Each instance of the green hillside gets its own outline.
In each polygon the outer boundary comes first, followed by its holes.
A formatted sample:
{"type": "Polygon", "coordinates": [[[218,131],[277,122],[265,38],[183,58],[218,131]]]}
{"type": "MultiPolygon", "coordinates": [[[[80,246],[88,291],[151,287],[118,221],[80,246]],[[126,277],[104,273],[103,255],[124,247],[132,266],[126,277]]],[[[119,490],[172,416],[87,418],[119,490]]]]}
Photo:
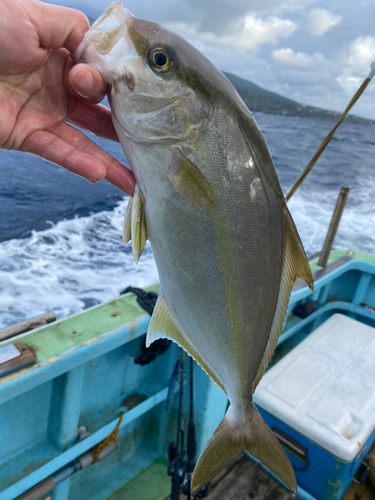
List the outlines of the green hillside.
{"type": "MultiPolygon", "coordinates": [[[[339,113],[310,106],[306,106],[284,97],[273,92],[268,91],[253,83],[229,73],[224,72],[224,74],[230,81],[236,89],[245,103],[252,112],[260,112],[272,114],[280,114],[290,116],[296,116],[306,118],[311,118],[329,121],[336,121],[340,115],[339,113]]],[[[375,125],[375,121],[366,119],[349,114],[345,120],[349,123],[354,123],[366,125],[375,125]]]]}

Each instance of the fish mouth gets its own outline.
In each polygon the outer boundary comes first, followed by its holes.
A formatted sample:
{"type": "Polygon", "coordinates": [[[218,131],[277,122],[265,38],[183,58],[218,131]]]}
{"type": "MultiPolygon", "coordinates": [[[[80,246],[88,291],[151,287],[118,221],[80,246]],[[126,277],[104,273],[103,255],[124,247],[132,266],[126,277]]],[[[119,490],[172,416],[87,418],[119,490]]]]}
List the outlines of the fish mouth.
{"type": "Polygon", "coordinates": [[[102,75],[104,79],[107,83],[112,83],[113,79],[113,72],[111,69],[121,58],[125,57],[135,48],[128,35],[127,22],[134,17],[130,11],[124,8],[121,2],[113,2],[92,25],[85,35],[84,39],[72,55],[72,59],[77,63],[86,63],[98,70],[102,75]]]}

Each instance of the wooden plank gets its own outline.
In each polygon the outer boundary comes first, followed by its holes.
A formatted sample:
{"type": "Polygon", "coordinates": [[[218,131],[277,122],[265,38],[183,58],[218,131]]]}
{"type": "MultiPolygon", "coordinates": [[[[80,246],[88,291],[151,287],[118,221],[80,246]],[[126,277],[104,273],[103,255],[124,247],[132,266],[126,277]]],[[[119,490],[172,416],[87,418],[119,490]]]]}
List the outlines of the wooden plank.
{"type": "Polygon", "coordinates": [[[358,485],[353,482],[344,496],[343,500],[375,500],[375,488],[368,478],[362,485],[358,485]]]}
{"type": "MultiPolygon", "coordinates": [[[[238,462],[233,465],[232,464],[222,472],[219,481],[215,480],[211,492],[206,498],[209,500],[246,500],[250,499],[257,500],[293,500],[293,497],[283,488],[265,473],[259,466],[243,457],[238,462]]],[[[375,488],[368,478],[363,485],[359,485],[352,483],[342,500],[375,500],[375,488]]],[[[187,498],[181,496],[181,500],[187,498]]]]}
{"type": "Polygon", "coordinates": [[[56,314],[52,311],[53,312],[48,312],[38,316],[29,319],[20,323],[4,328],[0,330],[0,341],[8,339],[20,334],[40,327],[52,322],[56,321],[56,314]]]}
{"type": "Polygon", "coordinates": [[[264,472],[263,472],[259,466],[243,457],[242,457],[236,465],[217,483],[213,487],[210,493],[207,497],[208,500],[248,500],[249,498],[255,500],[293,500],[293,497],[284,489],[264,472]]]}

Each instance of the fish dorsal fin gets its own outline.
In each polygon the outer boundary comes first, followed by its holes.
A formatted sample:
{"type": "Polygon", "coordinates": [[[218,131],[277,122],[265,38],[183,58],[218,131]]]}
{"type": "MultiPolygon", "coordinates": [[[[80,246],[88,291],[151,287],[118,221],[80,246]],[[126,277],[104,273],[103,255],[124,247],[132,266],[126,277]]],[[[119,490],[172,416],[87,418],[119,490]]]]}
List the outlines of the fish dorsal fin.
{"type": "Polygon", "coordinates": [[[287,207],[285,207],[285,230],[286,234],[285,241],[285,247],[282,271],[279,294],[270,334],[257,374],[252,387],[252,392],[254,392],[270,361],[276,347],[277,341],[284,323],[292,288],[294,283],[297,278],[302,278],[307,284],[312,292],[313,290],[313,280],[311,270],[301,241],[293,220],[287,207]]]}
{"type": "Polygon", "coordinates": [[[164,296],[160,294],[155,305],[154,311],[151,318],[147,333],[146,343],[146,347],[148,347],[156,340],[166,338],[175,342],[181,346],[189,355],[193,357],[214,382],[225,392],[223,385],[217,377],[207,365],[198,351],[194,347],[175,320],[171,312],[164,296]]]}
{"type": "Polygon", "coordinates": [[[312,292],[314,288],[313,279],[311,269],[308,261],[299,235],[294,222],[287,207],[286,209],[286,246],[285,259],[290,269],[291,278],[294,284],[295,279],[300,278],[304,280],[312,292]]]}
{"type": "Polygon", "coordinates": [[[123,242],[125,245],[130,241],[131,237],[131,221],[132,207],[133,199],[131,196],[128,201],[124,220],[123,233],[123,242]]]}
{"type": "Polygon", "coordinates": [[[125,231],[127,236],[131,237],[132,243],[133,256],[136,263],[138,263],[139,259],[146,244],[147,237],[146,222],[144,207],[140,192],[138,185],[136,185],[131,205],[129,212],[131,209],[131,214],[127,212],[125,216],[124,227],[124,242],[125,240],[125,231]],[[130,215],[130,225],[131,229],[129,231],[129,223],[128,219],[130,215]]]}
{"type": "Polygon", "coordinates": [[[215,210],[217,205],[215,196],[210,185],[198,168],[176,147],[175,154],[175,159],[169,175],[169,179],[174,187],[185,200],[201,209],[210,210],[215,210]]]}

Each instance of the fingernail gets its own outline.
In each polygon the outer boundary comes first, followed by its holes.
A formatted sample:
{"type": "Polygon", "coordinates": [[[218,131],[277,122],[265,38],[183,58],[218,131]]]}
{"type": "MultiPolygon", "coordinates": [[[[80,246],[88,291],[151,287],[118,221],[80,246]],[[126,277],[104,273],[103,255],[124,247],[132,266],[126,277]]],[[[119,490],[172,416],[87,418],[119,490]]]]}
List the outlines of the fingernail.
{"type": "Polygon", "coordinates": [[[96,179],[87,179],[89,183],[94,184],[98,182],[98,180],[96,179]]]}
{"type": "Polygon", "coordinates": [[[94,80],[92,75],[90,71],[86,70],[82,70],[78,75],[75,80],[75,82],[76,90],[84,95],[89,93],[89,92],[92,88],[94,84],[94,80]]]}

